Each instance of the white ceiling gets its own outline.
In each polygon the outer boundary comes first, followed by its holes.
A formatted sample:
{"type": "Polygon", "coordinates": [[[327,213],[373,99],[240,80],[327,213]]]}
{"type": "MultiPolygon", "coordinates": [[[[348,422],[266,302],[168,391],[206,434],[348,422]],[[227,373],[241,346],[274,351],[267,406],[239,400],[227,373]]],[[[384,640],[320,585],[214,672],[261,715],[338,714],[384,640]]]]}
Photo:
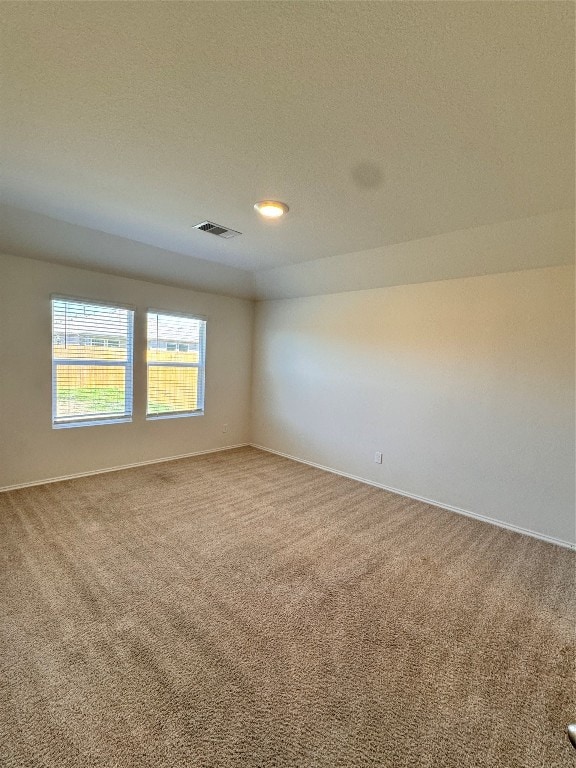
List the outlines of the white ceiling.
{"type": "MultiPolygon", "coordinates": [[[[282,267],[574,207],[574,4],[567,2],[157,2],[117,3],[3,2],[0,7],[2,25],[1,156],[4,200],[8,205],[76,225],[163,249],[162,261],[141,260],[140,277],[188,282],[187,256],[251,272],[282,267]],[[289,203],[290,213],[282,222],[264,223],[253,210],[253,202],[269,196],[289,203]],[[244,232],[229,242],[190,228],[205,218],[244,232]]],[[[131,273],[127,255],[106,253],[101,245],[78,257],[79,265],[131,273]]],[[[14,214],[9,224],[11,252],[25,251],[26,217],[14,214]]]]}

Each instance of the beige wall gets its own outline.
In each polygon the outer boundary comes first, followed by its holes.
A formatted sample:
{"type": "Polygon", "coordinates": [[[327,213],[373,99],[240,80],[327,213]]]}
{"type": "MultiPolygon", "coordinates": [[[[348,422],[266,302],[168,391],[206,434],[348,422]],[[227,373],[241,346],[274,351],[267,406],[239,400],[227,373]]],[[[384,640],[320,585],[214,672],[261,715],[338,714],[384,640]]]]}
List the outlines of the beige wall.
{"type": "Polygon", "coordinates": [[[0,487],[36,481],[248,442],[249,438],[251,355],[253,302],[170,287],[146,282],[10,256],[0,256],[0,455],[0,487]],[[137,309],[135,333],[134,419],[131,423],[56,430],[51,428],[51,314],[50,297],[52,293],[133,304],[137,309]],[[145,421],[144,313],[148,307],[207,315],[207,348],[205,416],[145,421]],[[223,423],[230,425],[228,433],[221,432],[223,423]]]}
{"type": "Polygon", "coordinates": [[[406,492],[567,542],[575,542],[574,467],[574,270],[570,266],[313,297],[262,302],[256,308],[252,438],[257,444],[406,492]],[[384,453],[381,466],[372,461],[375,450],[384,453]]]}
{"type": "Polygon", "coordinates": [[[16,257],[0,256],[0,487],[9,486],[237,444],[248,441],[361,478],[564,541],[574,541],[574,268],[561,267],[305,298],[262,302],[256,305],[253,372],[251,368],[253,303],[16,257]],[[136,329],[135,414],[133,423],[62,430],[51,429],[50,293],[131,303],[140,310],[136,329]],[[208,318],[206,416],[146,422],[144,416],[145,392],[143,311],[149,307],[205,314],[208,318]],[[381,466],[372,462],[375,450],[384,453],[381,466]],[[251,374],[254,381],[250,424],[251,374]]]}

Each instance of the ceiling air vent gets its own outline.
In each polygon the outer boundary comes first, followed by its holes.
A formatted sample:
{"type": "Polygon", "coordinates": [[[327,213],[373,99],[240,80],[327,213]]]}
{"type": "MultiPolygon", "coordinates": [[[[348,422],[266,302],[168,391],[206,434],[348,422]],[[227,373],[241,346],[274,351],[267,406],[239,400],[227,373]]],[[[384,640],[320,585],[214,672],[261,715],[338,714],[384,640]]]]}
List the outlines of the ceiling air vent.
{"type": "Polygon", "coordinates": [[[242,234],[242,233],[208,221],[204,221],[192,227],[205,232],[207,232],[225,239],[229,239],[242,234]]]}

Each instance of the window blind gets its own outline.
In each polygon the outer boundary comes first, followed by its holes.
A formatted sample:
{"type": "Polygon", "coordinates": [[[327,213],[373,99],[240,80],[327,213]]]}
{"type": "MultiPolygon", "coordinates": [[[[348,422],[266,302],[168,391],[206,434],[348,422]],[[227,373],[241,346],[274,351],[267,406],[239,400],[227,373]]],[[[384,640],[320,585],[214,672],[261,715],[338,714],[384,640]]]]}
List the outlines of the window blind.
{"type": "Polygon", "coordinates": [[[57,297],[52,299],[52,385],[53,393],[52,422],[54,427],[90,425],[132,420],[132,404],[133,310],[124,307],[88,302],[78,299],[57,297]]]}
{"type": "Polygon", "coordinates": [[[202,414],[204,409],[205,352],[206,320],[196,317],[150,310],[147,315],[147,418],[197,414],[202,414]]]}

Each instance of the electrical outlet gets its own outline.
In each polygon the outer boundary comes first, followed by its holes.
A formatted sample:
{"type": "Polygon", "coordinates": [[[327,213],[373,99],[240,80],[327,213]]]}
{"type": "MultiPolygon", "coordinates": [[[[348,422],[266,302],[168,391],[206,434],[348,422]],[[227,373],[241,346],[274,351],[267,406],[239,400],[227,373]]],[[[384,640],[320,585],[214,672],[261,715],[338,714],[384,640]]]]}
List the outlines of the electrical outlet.
{"type": "Polygon", "coordinates": [[[382,453],[378,451],[374,453],[374,462],[380,464],[382,464],[382,453]]]}
{"type": "Polygon", "coordinates": [[[229,427],[227,423],[224,423],[222,427],[222,432],[224,433],[228,433],[229,427]]]}

